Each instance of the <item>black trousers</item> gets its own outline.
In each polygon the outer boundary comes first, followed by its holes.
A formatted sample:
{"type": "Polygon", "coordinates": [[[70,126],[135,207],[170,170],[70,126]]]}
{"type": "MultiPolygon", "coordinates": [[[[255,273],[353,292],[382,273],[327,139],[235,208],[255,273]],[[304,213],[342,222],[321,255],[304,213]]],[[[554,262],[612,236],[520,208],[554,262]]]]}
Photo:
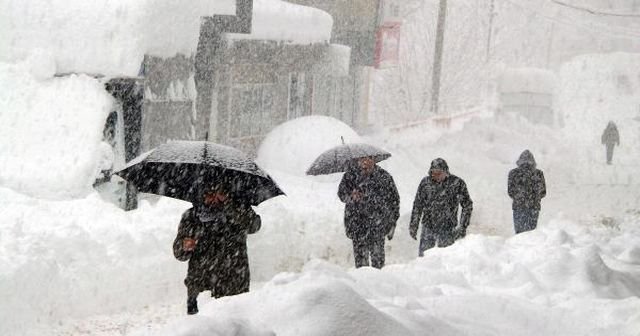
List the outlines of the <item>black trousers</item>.
{"type": "Polygon", "coordinates": [[[352,239],[353,245],[355,264],[355,268],[372,265],[371,266],[379,269],[383,267],[385,262],[385,252],[384,245],[385,243],[384,236],[380,237],[367,237],[363,239],[352,239]]]}
{"type": "Polygon", "coordinates": [[[611,164],[614,150],[614,144],[606,144],[606,154],[607,164],[611,164]]]}

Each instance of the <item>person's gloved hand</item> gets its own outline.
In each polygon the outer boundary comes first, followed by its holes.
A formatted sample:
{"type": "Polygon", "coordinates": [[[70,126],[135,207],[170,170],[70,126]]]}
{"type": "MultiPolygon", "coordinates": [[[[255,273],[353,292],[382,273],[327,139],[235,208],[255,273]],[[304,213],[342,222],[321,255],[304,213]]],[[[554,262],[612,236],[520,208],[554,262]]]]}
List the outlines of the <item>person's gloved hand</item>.
{"type": "Polygon", "coordinates": [[[389,240],[393,240],[392,239],[394,235],[394,230],[390,231],[387,235],[387,239],[389,240]]]}
{"type": "Polygon", "coordinates": [[[460,239],[465,237],[466,235],[466,228],[462,227],[458,227],[455,229],[454,236],[455,234],[455,239],[460,239]]]}

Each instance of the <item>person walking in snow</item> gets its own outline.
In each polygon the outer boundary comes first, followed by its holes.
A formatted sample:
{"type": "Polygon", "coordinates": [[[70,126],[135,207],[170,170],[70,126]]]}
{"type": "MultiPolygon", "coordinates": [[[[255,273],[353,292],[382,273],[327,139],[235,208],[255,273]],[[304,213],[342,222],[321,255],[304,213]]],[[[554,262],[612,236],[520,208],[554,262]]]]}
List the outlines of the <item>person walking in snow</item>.
{"type": "Polygon", "coordinates": [[[359,158],[345,173],[339,185],[338,195],[341,201],[345,203],[344,225],[347,237],[352,240],[354,253],[355,267],[370,266],[377,268],[383,268],[385,261],[385,236],[391,241],[399,214],[399,195],[392,177],[389,173],[377,165],[372,157],[359,158]]]}
{"type": "Polygon", "coordinates": [[[469,225],[473,207],[473,203],[469,195],[466,184],[462,179],[454,175],[450,174],[448,165],[444,159],[438,158],[431,162],[429,173],[420,183],[414,200],[409,229],[410,234],[413,239],[417,239],[417,234],[420,224],[422,224],[422,231],[419,246],[419,256],[423,256],[425,251],[436,246],[445,247],[453,244],[456,239],[466,236],[466,230],[469,225]],[[459,224],[458,221],[458,209],[459,205],[462,209],[459,224]]]}
{"type": "Polygon", "coordinates": [[[515,234],[523,232],[533,230],[537,227],[538,218],[541,207],[541,199],[546,196],[546,185],[544,175],[542,171],[536,168],[536,163],[533,154],[528,150],[524,150],[516,162],[518,167],[510,171],[508,177],[508,194],[513,201],[512,205],[515,234]]]}
{"type": "Polygon", "coordinates": [[[189,261],[187,276],[184,282],[187,288],[187,314],[194,314],[198,313],[197,298],[200,292],[210,290],[211,296],[216,298],[248,292],[250,284],[250,275],[246,241],[247,235],[257,232],[261,226],[261,219],[247,203],[231,198],[223,186],[219,185],[204,191],[202,203],[189,209],[183,214],[173,246],[173,251],[176,258],[181,261],[189,261]]]}
{"type": "Polygon", "coordinates": [[[606,151],[606,156],[607,164],[611,165],[615,145],[619,146],[620,142],[619,133],[616,125],[613,121],[609,121],[601,137],[601,143],[605,145],[606,151]]]}

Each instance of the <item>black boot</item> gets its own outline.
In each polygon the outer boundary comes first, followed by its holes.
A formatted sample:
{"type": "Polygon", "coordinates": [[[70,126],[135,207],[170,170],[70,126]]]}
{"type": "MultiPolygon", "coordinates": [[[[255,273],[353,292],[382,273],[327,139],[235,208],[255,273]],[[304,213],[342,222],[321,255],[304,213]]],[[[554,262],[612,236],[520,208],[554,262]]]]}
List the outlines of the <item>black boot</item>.
{"type": "Polygon", "coordinates": [[[188,298],[187,303],[187,314],[189,315],[193,315],[198,313],[197,298],[188,298]]]}

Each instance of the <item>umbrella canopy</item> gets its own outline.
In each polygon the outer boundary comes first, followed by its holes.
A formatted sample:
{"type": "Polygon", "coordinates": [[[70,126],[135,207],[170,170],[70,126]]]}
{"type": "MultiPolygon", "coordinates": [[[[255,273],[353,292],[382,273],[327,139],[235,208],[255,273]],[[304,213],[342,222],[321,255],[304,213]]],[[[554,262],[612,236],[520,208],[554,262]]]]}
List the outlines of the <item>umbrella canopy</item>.
{"type": "Polygon", "coordinates": [[[389,152],[368,144],[357,143],[359,144],[346,144],[338,146],[324,152],[318,157],[307,171],[307,175],[322,175],[345,172],[350,164],[355,160],[360,158],[369,157],[373,158],[377,162],[383,161],[391,156],[389,152]]]}
{"type": "Polygon", "coordinates": [[[115,173],[136,186],[140,192],[145,192],[184,200],[196,203],[202,201],[202,196],[205,190],[221,186],[235,198],[253,205],[257,205],[265,200],[284,194],[272,178],[244,153],[234,148],[203,141],[174,141],[163,145],[134,159],[123,169],[115,173]]]}

